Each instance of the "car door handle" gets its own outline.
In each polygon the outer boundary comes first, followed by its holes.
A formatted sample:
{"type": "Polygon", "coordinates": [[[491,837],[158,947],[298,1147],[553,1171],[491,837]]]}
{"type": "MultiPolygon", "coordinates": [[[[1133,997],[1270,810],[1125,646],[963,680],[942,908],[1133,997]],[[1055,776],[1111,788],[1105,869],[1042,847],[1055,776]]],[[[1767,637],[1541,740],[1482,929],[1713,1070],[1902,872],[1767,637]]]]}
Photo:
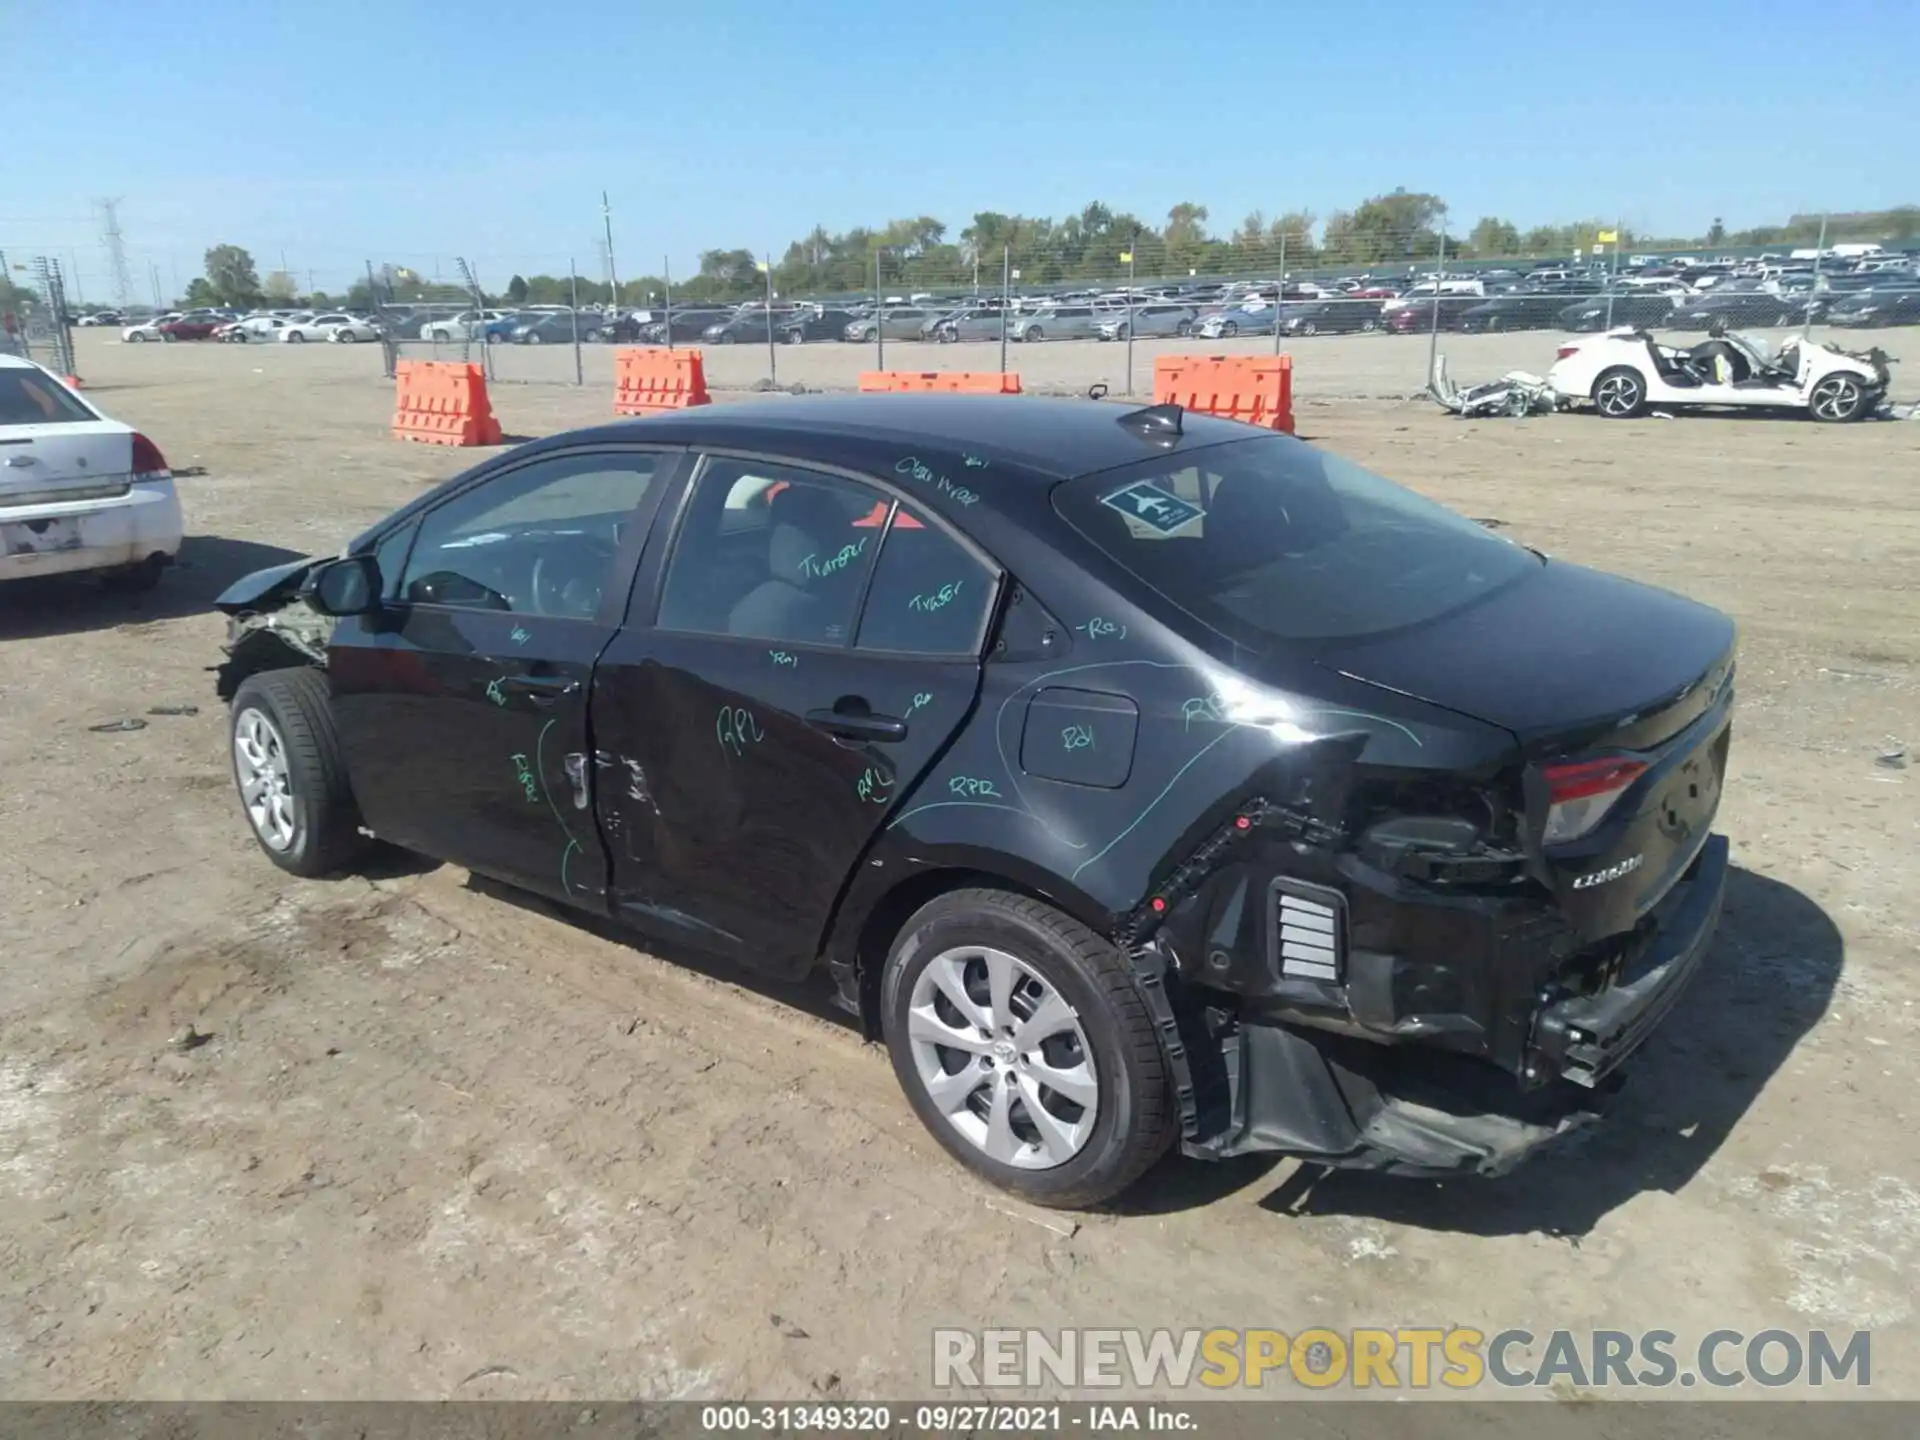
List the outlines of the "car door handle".
{"type": "Polygon", "coordinates": [[[580,688],[580,681],[558,677],[529,676],[515,676],[505,678],[504,689],[509,692],[525,695],[538,705],[550,705],[559,699],[576,693],[580,688]]]}
{"type": "Polygon", "coordinates": [[[805,718],[809,724],[839,739],[887,743],[903,741],[907,738],[908,726],[905,720],[897,717],[867,713],[850,712],[834,709],[816,709],[808,712],[805,718]]]}

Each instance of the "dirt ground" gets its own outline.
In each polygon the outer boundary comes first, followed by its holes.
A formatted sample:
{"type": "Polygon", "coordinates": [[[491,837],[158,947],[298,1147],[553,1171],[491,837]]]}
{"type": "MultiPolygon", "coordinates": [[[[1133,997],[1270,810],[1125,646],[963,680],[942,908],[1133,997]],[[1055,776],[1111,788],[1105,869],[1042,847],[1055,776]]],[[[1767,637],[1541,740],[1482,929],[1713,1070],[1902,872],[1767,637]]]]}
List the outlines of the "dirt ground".
{"type": "MultiPolygon", "coordinates": [[[[340,347],[128,346],[82,331],[81,370],[103,407],[154,435],[178,470],[190,530],[181,568],[137,600],[52,581],[0,592],[0,888],[9,935],[0,955],[0,1394],[9,1397],[911,1397],[929,1389],[932,1325],[985,1325],[1663,1327],[1690,1341],[1716,1328],[1873,1328],[1874,1393],[1920,1398],[1920,1113],[1911,1048],[1920,1042],[1920,768],[1889,757],[1920,745],[1920,424],[1817,425],[1756,419],[1455,421],[1428,404],[1341,399],[1317,369],[1360,374],[1376,336],[1298,346],[1301,433],[1549,551],[1679,589],[1730,611],[1742,624],[1741,701],[1723,818],[1739,866],[1708,969],[1643,1054],[1623,1117],[1576,1149],[1499,1181],[1436,1185],[1267,1163],[1165,1164],[1115,1211],[1067,1219],[998,1198],[948,1162],[899,1095],[885,1057],[825,1008],[823,987],[786,991],[641,949],[446,867],[408,866],[330,883],[291,882],[257,853],[231,792],[223,717],[209,674],[224,627],[206,602],[234,576],[288,554],[325,550],[475,456],[391,441],[377,356],[340,347]],[[129,734],[88,729],[125,716],[147,722],[129,734]]],[[[604,417],[610,390],[497,385],[506,429],[530,436],[604,417]]],[[[1486,337],[1472,368],[1502,369],[1540,337],[1486,337]]]]}

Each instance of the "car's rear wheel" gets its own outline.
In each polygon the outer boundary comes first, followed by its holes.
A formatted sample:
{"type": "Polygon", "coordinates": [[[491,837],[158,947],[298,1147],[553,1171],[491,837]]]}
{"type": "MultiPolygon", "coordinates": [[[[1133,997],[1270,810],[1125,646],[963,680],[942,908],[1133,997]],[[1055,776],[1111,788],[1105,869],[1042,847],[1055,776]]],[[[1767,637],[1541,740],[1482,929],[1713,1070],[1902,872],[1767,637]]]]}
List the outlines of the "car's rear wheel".
{"type": "Polygon", "coordinates": [[[338,343],[349,344],[357,343],[358,337],[350,331],[343,328],[335,331],[331,338],[338,343]]]}
{"type": "Polygon", "coordinates": [[[883,1026],[895,1071],[917,1114],[946,1149],[970,1169],[1002,1188],[1040,1204],[1070,1209],[1100,1204],[1129,1187],[1168,1149],[1177,1128],[1161,1044],[1124,952],[1044,902],[997,890],[971,889],[944,894],[918,911],[897,937],[882,980],[883,1026]]]}
{"type": "Polygon", "coordinates": [[[238,687],[231,706],[230,731],[233,772],[244,811],[262,849],[277,866],[296,875],[313,878],[340,870],[364,853],[371,843],[359,830],[360,819],[330,712],[330,690],[323,672],[301,666],[251,675],[238,687]]]}
{"type": "Polygon", "coordinates": [[[1808,409],[1815,420],[1827,423],[1846,423],[1857,419],[1865,412],[1869,392],[1857,377],[1846,374],[1833,374],[1817,383],[1809,396],[1808,409]]]}
{"type": "Polygon", "coordinates": [[[1607,369],[1595,381],[1592,397],[1597,410],[1604,417],[1617,419],[1630,418],[1640,413],[1645,404],[1646,390],[1644,379],[1638,371],[1630,367],[1621,366],[1607,369]]]}
{"type": "Polygon", "coordinates": [[[112,592],[126,594],[150,591],[158,585],[168,562],[165,556],[155,554],[131,565],[101,572],[100,580],[103,587],[112,592]]]}

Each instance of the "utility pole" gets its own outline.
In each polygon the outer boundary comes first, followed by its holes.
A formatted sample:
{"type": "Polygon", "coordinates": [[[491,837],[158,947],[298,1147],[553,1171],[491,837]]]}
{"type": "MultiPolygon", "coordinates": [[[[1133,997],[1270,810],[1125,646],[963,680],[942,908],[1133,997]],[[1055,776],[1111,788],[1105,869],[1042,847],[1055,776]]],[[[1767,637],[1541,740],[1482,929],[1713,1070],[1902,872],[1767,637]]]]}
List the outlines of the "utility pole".
{"type": "Polygon", "coordinates": [[[115,302],[123,311],[134,302],[134,288],[127,257],[124,238],[117,217],[118,199],[105,199],[97,202],[101,223],[101,243],[108,256],[110,281],[115,302]]]}
{"type": "Polygon", "coordinates": [[[608,193],[603,190],[602,209],[609,283],[609,299],[611,303],[618,304],[618,285],[611,228],[610,207],[608,193]]]}

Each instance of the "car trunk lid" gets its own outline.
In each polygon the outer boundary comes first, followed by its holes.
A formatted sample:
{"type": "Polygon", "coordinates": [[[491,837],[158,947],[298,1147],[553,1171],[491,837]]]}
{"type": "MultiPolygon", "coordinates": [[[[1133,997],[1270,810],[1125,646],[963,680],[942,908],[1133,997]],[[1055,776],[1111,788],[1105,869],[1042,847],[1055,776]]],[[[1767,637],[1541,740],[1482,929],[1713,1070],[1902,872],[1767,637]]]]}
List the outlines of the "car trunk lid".
{"type": "MultiPolygon", "coordinates": [[[[103,497],[125,493],[131,481],[133,430],[110,421],[91,420],[0,426],[0,509],[103,497]]],[[[49,385],[58,383],[46,378],[41,383],[49,385]]]]}
{"type": "Polygon", "coordinates": [[[1727,616],[1677,595],[1565,562],[1548,561],[1526,579],[1436,622],[1341,645],[1321,661],[1341,673],[1505,728],[1518,742],[1510,798],[1522,814],[1530,869],[1554,894],[1581,938],[1590,942],[1632,931],[1682,875],[1705,842],[1717,807],[1726,760],[1732,698],[1735,630],[1727,616]]]}

